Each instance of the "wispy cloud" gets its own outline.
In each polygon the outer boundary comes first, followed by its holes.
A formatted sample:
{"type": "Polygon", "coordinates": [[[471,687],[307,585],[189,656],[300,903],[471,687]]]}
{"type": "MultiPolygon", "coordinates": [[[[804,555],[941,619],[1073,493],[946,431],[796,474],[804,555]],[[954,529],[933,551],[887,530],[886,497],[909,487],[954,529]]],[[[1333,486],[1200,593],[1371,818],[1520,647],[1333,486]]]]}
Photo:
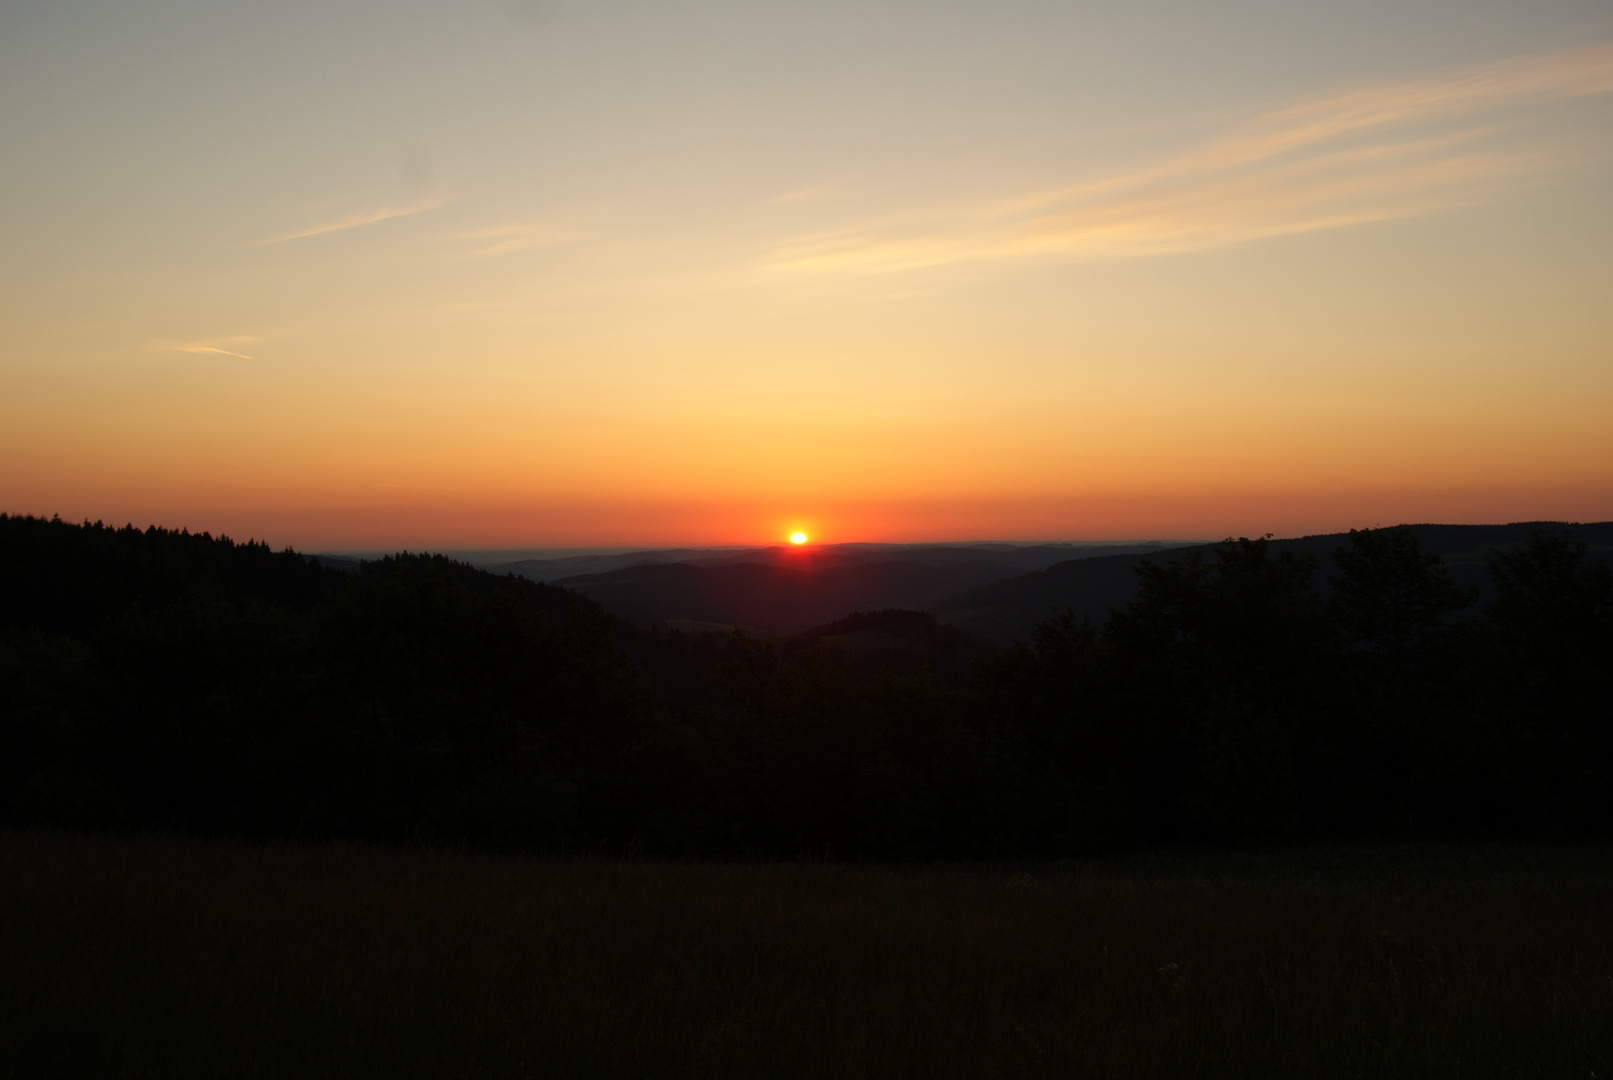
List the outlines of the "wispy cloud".
{"type": "Polygon", "coordinates": [[[223,349],[217,347],[197,345],[183,348],[179,351],[196,354],[214,354],[249,360],[255,359],[248,355],[223,349]]]}
{"type": "Polygon", "coordinates": [[[388,206],[355,212],[336,219],[258,241],[253,246],[262,246],[312,237],[359,227],[395,218],[417,214],[437,208],[452,201],[453,195],[442,194],[425,198],[401,205],[388,206]]]}
{"type": "Polygon", "coordinates": [[[239,346],[262,340],[255,336],[237,335],[227,337],[191,342],[158,341],[151,344],[151,350],[165,352],[179,352],[202,355],[217,355],[253,361],[254,357],[224,346],[239,346]]]}
{"type": "Polygon", "coordinates": [[[461,239],[476,241],[476,246],[468,253],[474,256],[491,256],[553,246],[580,238],[585,233],[573,225],[561,222],[528,222],[506,224],[467,231],[458,234],[461,239]]]}
{"type": "Polygon", "coordinates": [[[1040,256],[1067,259],[1125,257],[1209,249],[1260,238],[1419,215],[1486,198],[1494,185],[1547,163],[1541,152],[1505,147],[1503,110],[1613,92],[1613,42],[1569,51],[1525,56],[1448,72],[1422,81],[1363,88],[1299,103],[1252,117],[1226,135],[1148,165],[983,205],[935,209],[796,238],[778,249],[764,265],[767,269],[836,272],[885,272],[971,260],[1040,256]]]}

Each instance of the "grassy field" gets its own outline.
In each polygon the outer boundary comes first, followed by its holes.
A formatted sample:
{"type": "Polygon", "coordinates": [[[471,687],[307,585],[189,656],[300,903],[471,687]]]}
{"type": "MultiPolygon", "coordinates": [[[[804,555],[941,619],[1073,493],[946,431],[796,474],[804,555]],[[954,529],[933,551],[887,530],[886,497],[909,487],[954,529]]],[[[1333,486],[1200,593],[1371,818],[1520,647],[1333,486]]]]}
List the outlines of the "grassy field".
{"type": "Polygon", "coordinates": [[[542,860],[340,846],[254,846],[173,839],[0,832],[0,1070],[10,1077],[114,1076],[1107,1077],[1613,1077],[1613,851],[1578,849],[1435,847],[1317,850],[1274,855],[1210,854],[1019,867],[895,868],[803,864],[731,865],[542,860]]]}

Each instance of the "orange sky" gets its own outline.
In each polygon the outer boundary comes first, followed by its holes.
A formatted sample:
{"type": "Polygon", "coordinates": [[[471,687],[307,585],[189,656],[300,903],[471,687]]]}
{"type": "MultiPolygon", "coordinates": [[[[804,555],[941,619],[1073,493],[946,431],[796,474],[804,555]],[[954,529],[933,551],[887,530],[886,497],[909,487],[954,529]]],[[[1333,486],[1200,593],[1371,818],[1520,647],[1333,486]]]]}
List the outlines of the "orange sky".
{"type": "Polygon", "coordinates": [[[1613,519],[1613,18],[1597,3],[1475,4],[1439,10],[1244,8],[1024,5],[1002,19],[982,5],[662,8],[639,4],[220,11],[203,4],[81,17],[29,2],[0,12],[0,510],[197,528],[316,549],[774,543],[801,527],[817,541],[1198,537],[1329,531],[1381,522],[1613,519]]]}

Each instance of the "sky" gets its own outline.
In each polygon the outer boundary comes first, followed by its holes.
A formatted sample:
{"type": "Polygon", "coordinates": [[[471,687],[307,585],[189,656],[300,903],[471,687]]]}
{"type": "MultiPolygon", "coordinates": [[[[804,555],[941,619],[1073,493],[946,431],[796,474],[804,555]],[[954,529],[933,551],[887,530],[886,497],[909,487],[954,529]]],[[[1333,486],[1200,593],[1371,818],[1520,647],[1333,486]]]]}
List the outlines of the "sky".
{"type": "Polygon", "coordinates": [[[1084,3],[331,2],[98,4],[12,0],[0,7],[0,511],[206,530],[314,550],[772,543],[798,528],[820,541],[1173,538],[1312,533],[1405,522],[1613,519],[1613,7],[1596,2],[1084,3]]]}

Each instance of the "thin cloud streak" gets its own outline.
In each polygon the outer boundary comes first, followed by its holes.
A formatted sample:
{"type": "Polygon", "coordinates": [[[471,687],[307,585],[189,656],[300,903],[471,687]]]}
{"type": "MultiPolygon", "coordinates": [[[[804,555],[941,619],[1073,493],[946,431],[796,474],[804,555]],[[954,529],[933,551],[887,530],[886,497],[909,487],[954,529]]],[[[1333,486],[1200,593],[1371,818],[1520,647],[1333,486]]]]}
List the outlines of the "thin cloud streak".
{"type": "Polygon", "coordinates": [[[1363,88],[1257,115],[1223,138],[1141,168],[985,205],[890,219],[796,238],[775,252],[762,269],[816,272],[890,272],[964,261],[1035,257],[1070,259],[1119,258],[1210,249],[1262,238],[1421,215],[1482,200],[1495,185],[1550,163],[1542,153],[1479,148],[1475,143],[1501,129],[1481,117],[1508,108],[1613,93],[1613,42],[1569,51],[1520,57],[1464,69],[1420,82],[1363,88]],[[1444,123],[1444,134],[1416,138],[1414,129],[1444,123]]]}
{"type": "Polygon", "coordinates": [[[149,347],[155,351],[169,351],[200,355],[218,355],[247,360],[255,360],[252,356],[222,347],[228,345],[241,345],[262,340],[257,337],[245,335],[237,335],[188,343],[167,341],[154,343],[149,347]]]}
{"type": "Polygon", "coordinates": [[[349,214],[337,219],[259,241],[250,246],[266,246],[356,228],[386,220],[422,213],[442,206],[453,200],[453,195],[438,195],[400,206],[385,207],[349,214]]]}
{"type": "Polygon", "coordinates": [[[554,246],[584,237],[585,233],[568,225],[541,223],[515,223],[472,230],[458,234],[459,238],[483,242],[479,246],[468,253],[472,256],[492,256],[554,246]]]}
{"type": "Polygon", "coordinates": [[[193,354],[209,354],[227,356],[247,360],[254,360],[253,356],[209,346],[191,346],[182,348],[180,351],[193,354]]]}

